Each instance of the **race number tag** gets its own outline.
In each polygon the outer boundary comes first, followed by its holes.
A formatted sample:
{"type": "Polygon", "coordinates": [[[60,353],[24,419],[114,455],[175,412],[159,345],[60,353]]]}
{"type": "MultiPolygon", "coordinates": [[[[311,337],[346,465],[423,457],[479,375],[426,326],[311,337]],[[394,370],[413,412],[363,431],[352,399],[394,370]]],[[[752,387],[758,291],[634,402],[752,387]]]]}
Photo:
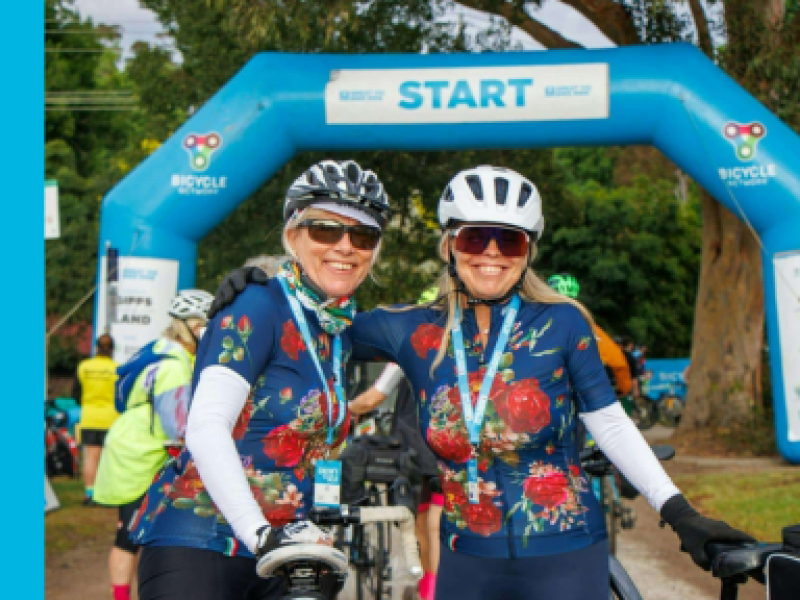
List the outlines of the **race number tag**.
{"type": "Polygon", "coordinates": [[[479,504],[478,474],[477,461],[473,456],[468,463],[468,490],[469,502],[472,504],[479,504]]]}
{"type": "Polygon", "coordinates": [[[340,498],[342,474],[342,466],[340,461],[335,460],[331,461],[317,461],[315,465],[314,506],[336,508],[340,507],[340,498]]]}

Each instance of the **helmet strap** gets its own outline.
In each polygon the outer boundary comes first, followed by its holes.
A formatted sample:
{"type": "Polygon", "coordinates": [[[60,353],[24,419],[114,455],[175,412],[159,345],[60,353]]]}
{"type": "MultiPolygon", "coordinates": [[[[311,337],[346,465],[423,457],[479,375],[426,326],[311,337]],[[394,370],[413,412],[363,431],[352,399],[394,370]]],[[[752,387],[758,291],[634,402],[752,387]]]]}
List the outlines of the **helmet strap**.
{"type": "Polygon", "coordinates": [[[484,299],[476,298],[470,294],[463,282],[458,275],[453,254],[450,252],[450,259],[448,263],[448,273],[455,282],[455,292],[463,294],[466,296],[468,306],[473,306],[481,304],[491,306],[506,303],[515,294],[521,291],[526,273],[528,268],[527,263],[518,280],[503,296],[489,299],[484,299]]]}
{"type": "Polygon", "coordinates": [[[521,292],[528,267],[531,261],[532,245],[529,243],[526,263],[517,282],[501,297],[488,299],[482,299],[474,298],[468,291],[458,275],[455,263],[455,257],[451,251],[448,263],[448,274],[456,281],[456,292],[464,294],[467,299],[467,305],[472,306],[482,304],[490,306],[506,303],[515,294],[521,292]]]}

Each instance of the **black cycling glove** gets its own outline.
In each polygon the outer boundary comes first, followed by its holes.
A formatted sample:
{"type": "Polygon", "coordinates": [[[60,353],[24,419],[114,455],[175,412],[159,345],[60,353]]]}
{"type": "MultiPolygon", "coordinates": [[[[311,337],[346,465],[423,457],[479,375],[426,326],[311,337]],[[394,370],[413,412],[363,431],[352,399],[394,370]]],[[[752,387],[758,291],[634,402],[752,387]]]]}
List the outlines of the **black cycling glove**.
{"type": "Polygon", "coordinates": [[[681,550],[690,554],[695,563],[706,571],[711,569],[711,561],[707,555],[705,545],[710,542],[745,543],[754,543],[755,539],[743,532],[732,528],[724,522],[704,517],[694,510],[682,494],[678,494],[669,499],[662,507],[660,513],[664,521],[669,524],[679,537],[681,544],[681,550]]]}
{"type": "Polygon", "coordinates": [[[208,312],[208,318],[211,319],[219,312],[231,304],[238,295],[242,293],[248,284],[255,284],[264,285],[269,281],[269,277],[261,268],[252,266],[237,269],[226,275],[221,282],[217,290],[212,304],[208,312]]]}

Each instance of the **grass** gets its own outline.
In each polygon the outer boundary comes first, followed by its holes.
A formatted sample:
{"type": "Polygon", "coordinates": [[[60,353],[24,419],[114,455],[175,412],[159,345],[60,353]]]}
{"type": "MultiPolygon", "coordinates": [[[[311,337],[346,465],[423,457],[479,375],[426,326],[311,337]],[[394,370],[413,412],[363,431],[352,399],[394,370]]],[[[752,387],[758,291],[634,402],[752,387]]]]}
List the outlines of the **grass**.
{"type": "Polygon", "coordinates": [[[800,523],[800,470],[778,470],[761,472],[678,474],[674,476],[675,482],[690,502],[705,515],[723,520],[733,527],[745,531],[760,541],[770,542],[781,541],[781,531],[784,526],[800,523]]]}
{"type": "Polygon", "coordinates": [[[82,506],[83,496],[83,486],[81,480],[61,477],[51,479],[51,483],[62,507],[45,515],[45,541],[46,561],[53,557],[90,543],[100,543],[107,542],[109,550],[113,543],[118,512],[116,508],[86,507],[82,506]]]}

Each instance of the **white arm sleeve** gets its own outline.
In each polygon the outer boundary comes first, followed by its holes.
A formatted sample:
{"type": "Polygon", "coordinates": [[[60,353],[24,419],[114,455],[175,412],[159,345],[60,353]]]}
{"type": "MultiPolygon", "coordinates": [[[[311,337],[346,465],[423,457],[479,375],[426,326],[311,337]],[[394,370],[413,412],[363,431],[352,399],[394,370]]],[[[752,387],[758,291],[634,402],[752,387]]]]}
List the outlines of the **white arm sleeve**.
{"type": "Polygon", "coordinates": [[[680,492],[665,471],[647,443],[635,425],[627,415],[619,403],[616,402],[608,407],[579,415],[598,446],[618,469],[643,496],[657,512],[668,499],[680,492]]]}
{"type": "Polygon", "coordinates": [[[193,398],[187,426],[186,444],[191,453],[202,481],[213,501],[233,529],[236,535],[252,553],[257,545],[256,531],[262,526],[269,525],[251,491],[237,450],[232,437],[232,431],[250,392],[250,386],[246,380],[230,369],[216,364],[203,369],[193,398]]]}
{"type": "Polygon", "coordinates": [[[403,378],[404,374],[401,368],[395,363],[389,363],[384,369],[373,385],[374,388],[385,396],[390,395],[403,378]]]}

